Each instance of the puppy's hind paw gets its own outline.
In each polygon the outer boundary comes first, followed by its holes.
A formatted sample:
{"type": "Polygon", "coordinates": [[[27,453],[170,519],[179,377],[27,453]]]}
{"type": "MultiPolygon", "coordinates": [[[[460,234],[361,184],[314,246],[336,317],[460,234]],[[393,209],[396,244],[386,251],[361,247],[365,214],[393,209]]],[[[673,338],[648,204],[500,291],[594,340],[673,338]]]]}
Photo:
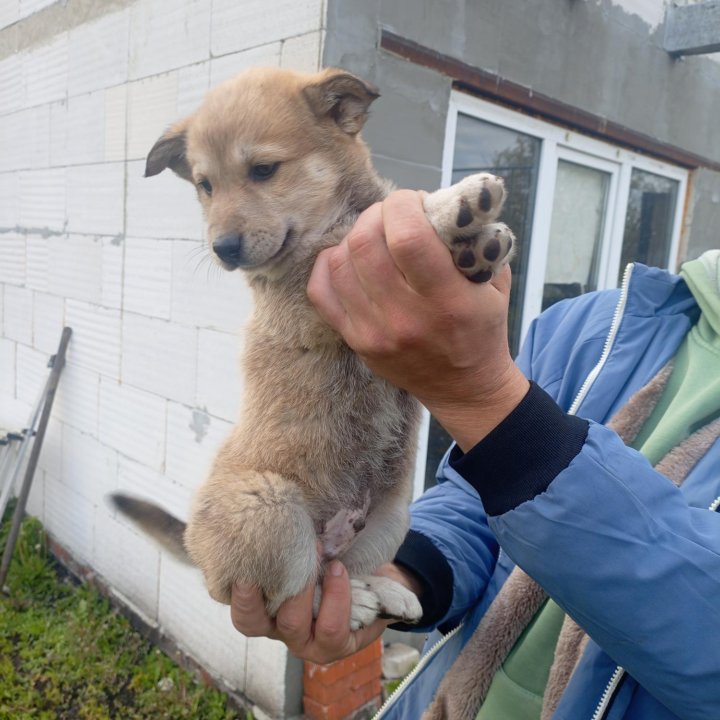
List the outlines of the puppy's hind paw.
{"type": "Polygon", "coordinates": [[[388,578],[376,576],[363,576],[359,578],[351,578],[352,596],[351,621],[351,629],[356,630],[371,624],[376,618],[390,619],[399,622],[411,624],[418,622],[422,615],[422,608],[416,595],[397,582],[388,578]]]}

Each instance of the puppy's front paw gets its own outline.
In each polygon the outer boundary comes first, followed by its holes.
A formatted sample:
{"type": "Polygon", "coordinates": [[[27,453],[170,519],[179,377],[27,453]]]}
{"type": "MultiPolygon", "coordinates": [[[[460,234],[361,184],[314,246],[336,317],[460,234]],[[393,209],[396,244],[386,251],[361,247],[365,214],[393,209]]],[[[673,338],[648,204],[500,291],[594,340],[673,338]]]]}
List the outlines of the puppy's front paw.
{"type": "Polygon", "coordinates": [[[424,203],[426,213],[435,230],[451,251],[455,264],[461,272],[474,282],[485,282],[504,267],[512,257],[515,245],[514,235],[506,224],[493,222],[501,212],[506,196],[503,179],[487,173],[481,173],[466,177],[459,183],[426,196],[424,203]]]}
{"type": "Polygon", "coordinates": [[[351,620],[351,630],[357,630],[370,624],[378,617],[406,623],[415,623],[422,617],[422,608],[416,595],[397,582],[388,578],[376,576],[363,576],[359,578],[351,578],[352,597],[351,620]]]}

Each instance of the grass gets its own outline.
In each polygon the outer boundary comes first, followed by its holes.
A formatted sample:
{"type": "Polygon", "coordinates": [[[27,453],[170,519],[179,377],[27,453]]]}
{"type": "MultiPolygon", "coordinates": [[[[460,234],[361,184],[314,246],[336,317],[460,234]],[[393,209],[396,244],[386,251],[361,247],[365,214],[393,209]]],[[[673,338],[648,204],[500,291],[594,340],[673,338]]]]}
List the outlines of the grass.
{"type": "MultiPolygon", "coordinates": [[[[87,585],[78,585],[66,577],[61,577],[48,549],[44,530],[37,520],[29,518],[24,521],[8,577],[8,596],[0,595],[0,717],[16,720],[134,720],[155,719],[240,720],[237,710],[231,708],[225,695],[198,682],[194,676],[179,667],[132,629],[128,620],[118,613],[98,591],[87,585]]],[[[7,519],[0,528],[0,554],[5,544],[9,523],[7,519]]],[[[251,716],[242,714],[242,720],[249,720],[251,716]]]]}

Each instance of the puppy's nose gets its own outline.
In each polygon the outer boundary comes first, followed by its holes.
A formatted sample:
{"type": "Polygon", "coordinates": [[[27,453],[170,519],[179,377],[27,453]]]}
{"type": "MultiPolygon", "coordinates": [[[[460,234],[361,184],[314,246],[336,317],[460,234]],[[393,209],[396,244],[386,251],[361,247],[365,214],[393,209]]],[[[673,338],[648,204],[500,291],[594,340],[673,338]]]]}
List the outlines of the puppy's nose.
{"type": "Polygon", "coordinates": [[[213,242],[213,250],[221,260],[225,263],[236,267],[240,265],[242,261],[243,235],[232,233],[227,233],[216,238],[213,242]]]}

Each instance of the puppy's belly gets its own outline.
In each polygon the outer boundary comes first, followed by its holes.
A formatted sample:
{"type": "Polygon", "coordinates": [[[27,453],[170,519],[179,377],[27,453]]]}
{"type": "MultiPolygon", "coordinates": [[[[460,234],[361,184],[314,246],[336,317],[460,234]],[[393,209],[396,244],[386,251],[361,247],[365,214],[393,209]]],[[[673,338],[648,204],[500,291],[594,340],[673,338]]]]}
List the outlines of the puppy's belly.
{"type": "Polygon", "coordinates": [[[367,514],[368,504],[359,509],[343,509],[339,511],[330,519],[321,523],[318,529],[318,538],[321,544],[323,560],[330,560],[342,556],[352,544],[356,536],[365,526],[365,519],[367,514]]]}

